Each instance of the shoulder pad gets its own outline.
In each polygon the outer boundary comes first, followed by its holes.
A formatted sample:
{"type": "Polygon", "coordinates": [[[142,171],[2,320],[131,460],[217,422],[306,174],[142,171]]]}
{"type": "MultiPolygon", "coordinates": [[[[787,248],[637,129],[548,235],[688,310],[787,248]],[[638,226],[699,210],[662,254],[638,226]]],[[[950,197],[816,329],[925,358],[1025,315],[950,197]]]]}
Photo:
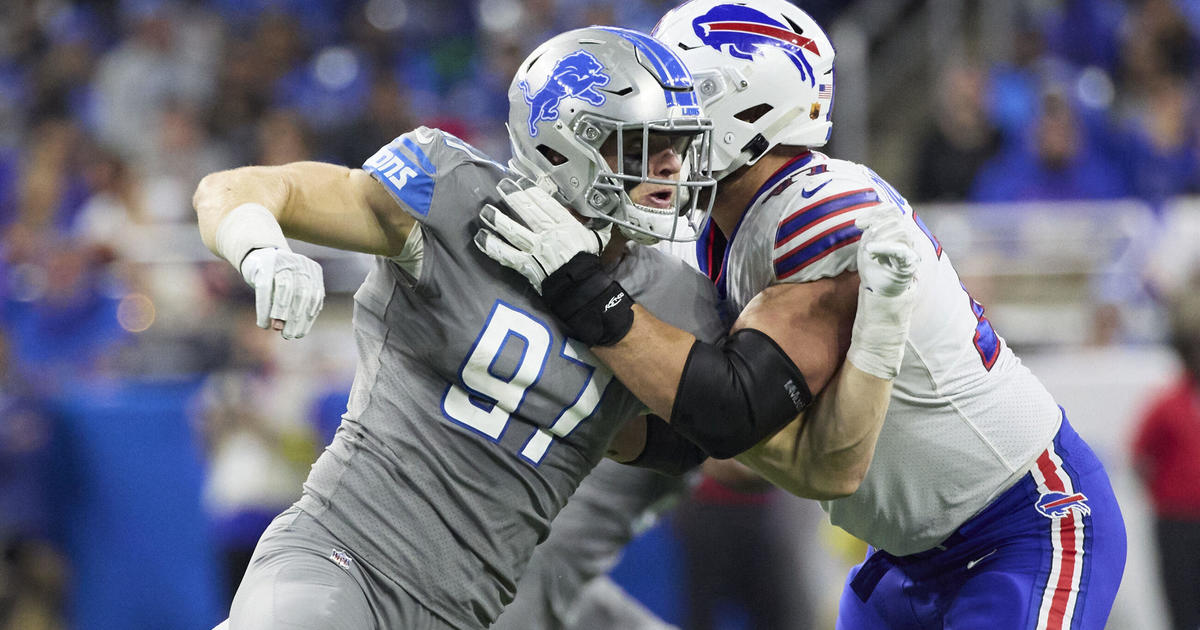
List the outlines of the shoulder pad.
{"type": "Polygon", "coordinates": [[[432,204],[435,184],[456,168],[465,164],[481,166],[486,169],[506,172],[506,168],[464,141],[444,131],[422,126],[401,135],[378,151],[365,162],[362,168],[383,185],[399,205],[419,218],[426,217],[432,204]]]}
{"type": "Polygon", "coordinates": [[[421,126],[396,138],[365,161],[362,168],[383,185],[397,203],[413,214],[423,217],[428,214],[432,201],[435,179],[438,173],[438,167],[429,155],[439,132],[421,126]]]}
{"type": "Polygon", "coordinates": [[[810,167],[799,170],[785,190],[772,191],[761,203],[772,205],[771,214],[777,218],[773,256],[773,264],[776,278],[781,281],[808,281],[837,274],[849,268],[853,255],[837,257],[837,261],[820,262],[859,240],[862,232],[855,227],[855,220],[869,209],[885,202],[865,168],[850,162],[826,159],[810,167]]]}

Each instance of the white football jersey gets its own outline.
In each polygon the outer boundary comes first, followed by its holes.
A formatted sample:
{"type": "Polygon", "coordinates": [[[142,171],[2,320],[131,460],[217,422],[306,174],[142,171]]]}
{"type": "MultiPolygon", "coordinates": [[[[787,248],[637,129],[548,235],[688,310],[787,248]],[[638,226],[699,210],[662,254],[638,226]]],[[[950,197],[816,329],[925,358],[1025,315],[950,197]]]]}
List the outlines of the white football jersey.
{"type": "Polygon", "coordinates": [[[696,250],[700,268],[715,279],[737,313],[757,294],[773,284],[807,282],[857,270],[856,255],[861,233],[854,225],[855,219],[879,205],[893,205],[912,218],[915,241],[922,260],[917,276],[918,301],[913,314],[909,339],[871,467],[857,493],[843,499],[823,503],[832,522],[872,545],[901,556],[933,548],[1019,478],[1052,440],[1061,422],[1061,412],[1052,397],[992,328],[981,306],[968,295],[942,247],[896,190],[865,166],[812,152],[798,157],[774,175],[759,192],[735,230],[720,272],[704,262],[713,260],[711,241],[702,238],[696,250]]]}

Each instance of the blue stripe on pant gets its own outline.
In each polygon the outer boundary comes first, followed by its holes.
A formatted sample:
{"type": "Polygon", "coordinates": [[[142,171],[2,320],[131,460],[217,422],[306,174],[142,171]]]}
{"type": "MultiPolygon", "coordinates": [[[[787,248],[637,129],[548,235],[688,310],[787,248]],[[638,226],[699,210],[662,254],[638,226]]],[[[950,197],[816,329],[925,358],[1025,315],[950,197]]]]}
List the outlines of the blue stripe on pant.
{"type": "Polygon", "coordinates": [[[961,527],[937,549],[900,557],[871,549],[865,562],[852,569],[842,594],[837,628],[847,630],[944,628],[948,630],[991,628],[999,630],[1040,628],[1085,630],[1102,629],[1113,604],[1124,568],[1126,553],[1125,525],[1108,477],[1100,461],[1064,418],[1060,430],[1038,466],[961,527]],[[1082,545],[1075,544],[1082,533],[1082,545]]]}

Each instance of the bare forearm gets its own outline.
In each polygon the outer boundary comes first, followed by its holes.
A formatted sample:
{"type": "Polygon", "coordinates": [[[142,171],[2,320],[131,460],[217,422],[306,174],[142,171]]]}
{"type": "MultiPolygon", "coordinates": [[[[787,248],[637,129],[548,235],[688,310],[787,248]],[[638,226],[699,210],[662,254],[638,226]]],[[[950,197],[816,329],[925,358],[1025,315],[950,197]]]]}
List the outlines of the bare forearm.
{"type": "Polygon", "coordinates": [[[874,448],[885,418],[892,389],[892,382],[863,372],[846,361],[831,387],[817,403],[810,417],[810,424],[799,442],[805,460],[809,461],[809,478],[813,479],[813,485],[851,494],[866,474],[874,453],[874,448]]]}
{"type": "Polygon", "coordinates": [[[287,202],[288,194],[288,183],[278,167],[245,167],[210,174],[202,179],[193,196],[193,205],[197,214],[199,231],[204,244],[212,251],[219,254],[216,245],[217,226],[229,211],[244,203],[257,203],[263,205],[278,218],[287,202]]]}
{"type": "Polygon", "coordinates": [[[395,207],[384,191],[364,171],[318,162],[298,162],[280,166],[253,166],[215,173],[203,178],[192,200],[197,212],[202,239],[214,251],[217,228],[222,218],[232,209],[244,203],[259,203],[273,214],[287,236],[309,242],[348,250],[392,256],[400,251],[413,223],[410,216],[400,211],[382,212],[395,207]]]}
{"type": "Polygon", "coordinates": [[[670,418],[676,392],[688,355],[695,340],[694,336],[658,319],[645,309],[635,305],[635,317],[633,326],[625,337],[613,346],[592,348],[594,354],[610,368],[621,382],[627,386],[645,405],[662,418],[670,418]]]}
{"type": "Polygon", "coordinates": [[[803,417],[737,458],[777,485],[796,495],[821,500],[837,499],[853,493],[868,470],[887,409],[893,382],[870,375],[846,362],[825,390],[803,417]]]}

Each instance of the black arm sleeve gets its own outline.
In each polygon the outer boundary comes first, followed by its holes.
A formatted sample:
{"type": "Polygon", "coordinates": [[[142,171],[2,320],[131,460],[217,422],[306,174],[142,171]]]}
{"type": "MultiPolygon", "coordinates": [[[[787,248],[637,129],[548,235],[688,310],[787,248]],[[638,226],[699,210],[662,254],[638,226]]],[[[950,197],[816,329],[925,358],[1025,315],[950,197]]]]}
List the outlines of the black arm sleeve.
{"type": "Polygon", "coordinates": [[[655,415],[647,415],[646,420],[646,442],[643,451],[634,459],[625,464],[653,470],[672,476],[680,476],[698,466],[707,458],[707,454],[697,446],[674,430],[665,420],[655,415]]]}
{"type": "Polygon", "coordinates": [[[681,377],[671,415],[671,424],[674,429],[713,457],[723,459],[732,457],[748,449],[789,423],[811,403],[813,397],[799,369],[772,339],[757,329],[742,329],[713,345],[698,341],[692,346],[681,377]]]}

